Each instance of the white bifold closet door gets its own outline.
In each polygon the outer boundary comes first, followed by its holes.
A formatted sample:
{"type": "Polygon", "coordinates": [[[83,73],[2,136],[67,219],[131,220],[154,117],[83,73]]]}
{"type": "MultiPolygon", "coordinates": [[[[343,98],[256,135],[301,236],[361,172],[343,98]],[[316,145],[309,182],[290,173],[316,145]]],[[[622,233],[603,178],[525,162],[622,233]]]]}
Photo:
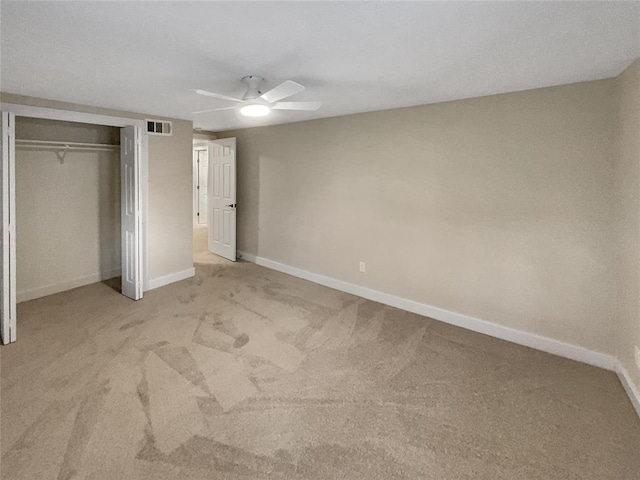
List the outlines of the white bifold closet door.
{"type": "Polygon", "coordinates": [[[1,245],[1,282],[0,287],[2,295],[0,307],[0,334],[3,345],[16,341],[16,260],[15,195],[15,115],[10,112],[0,112],[2,118],[0,130],[1,165],[0,172],[0,196],[2,200],[0,211],[2,227],[2,233],[0,237],[1,245]]]}
{"type": "Polygon", "coordinates": [[[138,127],[128,126],[121,128],[121,218],[122,244],[122,294],[135,300],[141,299],[143,295],[142,280],[142,240],[140,180],[140,165],[141,133],[138,127]]]}
{"type": "Polygon", "coordinates": [[[236,262],[236,138],[228,138],[209,142],[209,148],[208,219],[208,235],[209,251],[236,262]]]}

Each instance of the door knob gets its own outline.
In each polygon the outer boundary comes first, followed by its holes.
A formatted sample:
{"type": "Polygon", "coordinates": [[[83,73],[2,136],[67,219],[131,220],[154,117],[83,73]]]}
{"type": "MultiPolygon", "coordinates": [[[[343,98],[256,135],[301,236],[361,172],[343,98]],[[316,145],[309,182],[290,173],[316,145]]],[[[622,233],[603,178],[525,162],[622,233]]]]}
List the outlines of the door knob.
{"type": "Polygon", "coordinates": [[[230,204],[225,206],[228,206],[226,207],[236,208],[236,205],[238,204],[230,204]]]}

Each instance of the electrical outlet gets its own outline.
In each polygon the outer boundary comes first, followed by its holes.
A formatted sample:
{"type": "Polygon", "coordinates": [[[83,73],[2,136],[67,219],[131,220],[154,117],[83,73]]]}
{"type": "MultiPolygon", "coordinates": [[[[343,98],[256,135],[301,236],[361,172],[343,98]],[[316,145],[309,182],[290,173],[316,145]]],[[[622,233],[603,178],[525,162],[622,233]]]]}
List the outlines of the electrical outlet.
{"type": "Polygon", "coordinates": [[[636,345],[635,348],[635,360],[637,368],[640,369],[640,347],[636,345]]]}
{"type": "Polygon", "coordinates": [[[361,273],[365,273],[366,271],[366,266],[365,262],[360,261],[359,264],[359,270],[361,273]]]}

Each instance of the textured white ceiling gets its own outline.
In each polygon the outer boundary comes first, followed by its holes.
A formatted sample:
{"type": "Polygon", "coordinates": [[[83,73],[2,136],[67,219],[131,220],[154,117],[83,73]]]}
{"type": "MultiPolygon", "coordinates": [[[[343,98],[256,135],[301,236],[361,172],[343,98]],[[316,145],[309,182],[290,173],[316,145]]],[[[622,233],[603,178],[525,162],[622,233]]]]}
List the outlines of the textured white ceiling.
{"type": "Polygon", "coordinates": [[[194,126],[214,131],[245,126],[281,123],[501,93],[614,76],[640,55],[640,2],[291,2],[225,3],[201,2],[1,2],[1,85],[4,92],[194,120],[194,126]],[[240,78],[248,74],[262,75],[271,86],[289,78],[303,84],[307,90],[289,100],[322,100],[324,106],[316,112],[275,112],[264,119],[246,119],[231,111],[192,115],[193,110],[230,106],[226,102],[196,95],[188,90],[198,88],[236,96],[244,93],[240,78]]]}

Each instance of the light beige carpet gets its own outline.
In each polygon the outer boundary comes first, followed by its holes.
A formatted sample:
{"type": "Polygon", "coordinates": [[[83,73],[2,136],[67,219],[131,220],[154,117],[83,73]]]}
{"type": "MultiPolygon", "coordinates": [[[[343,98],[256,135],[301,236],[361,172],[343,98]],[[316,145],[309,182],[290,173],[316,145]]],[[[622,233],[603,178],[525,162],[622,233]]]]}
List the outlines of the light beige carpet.
{"type": "Polygon", "coordinates": [[[127,300],[106,284],[96,284],[19,305],[19,343],[1,348],[1,476],[3,480],[345,479],[640,480],[640,423],[615,374],[471,332],[342,293],[246,263],[234,263],[210,259],[219,264],[197,265],[197,277],[147,293],[141,302],[127,300]]]}

